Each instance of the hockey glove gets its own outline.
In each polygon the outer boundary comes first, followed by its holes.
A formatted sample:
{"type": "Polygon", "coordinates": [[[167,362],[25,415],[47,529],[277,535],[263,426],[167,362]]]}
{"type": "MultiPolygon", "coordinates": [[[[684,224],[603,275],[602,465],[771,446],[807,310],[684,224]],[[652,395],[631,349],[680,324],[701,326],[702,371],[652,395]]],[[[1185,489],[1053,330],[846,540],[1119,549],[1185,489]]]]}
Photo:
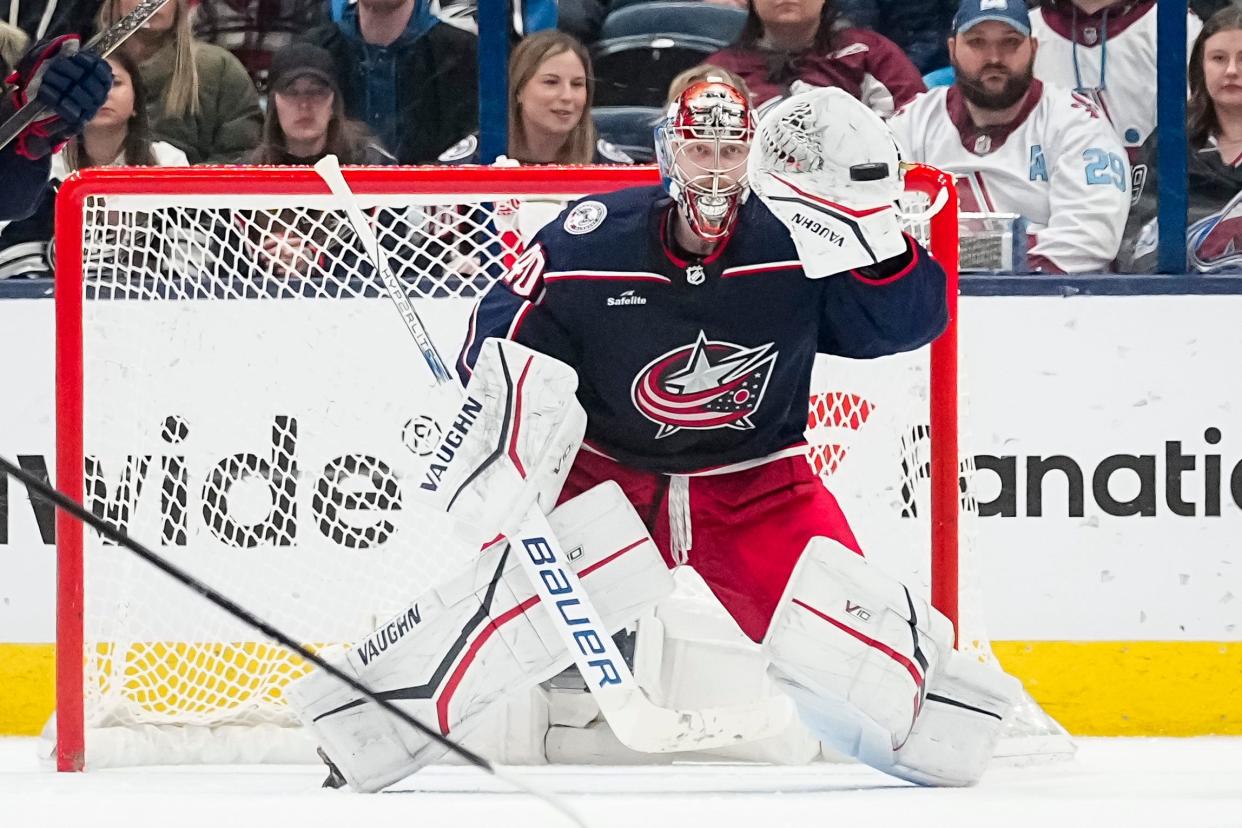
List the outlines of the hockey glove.
{"type": "Polygon", "coordinates": [[[17,110],[32,100],[50,109],[50,115],[33,122],[16,137],[16,151],[29,159],[38,159],[56,151],[68,140],[82,131],[106,100],[112,85],[112,71],[104,59],[91,53],[78,51],[77,36],[67,35],[53,39],[40,41],[26,53],[6,82],[17,85],[13,95],[13,104],[17,110]]]}
{"type": "Polygon", "coordinates": [[[853,269],[870,267],[902,254],[907,248],[901,229],[898,201],[903,191],[900,173],[900,153],[891,132],[878,115],[850,95],[836,88],[819,88],[792,96],[771,109],[762,117],[748,162],[748,178],[753,191],[789,229],[807,276],[821,278],[853,269]]]}

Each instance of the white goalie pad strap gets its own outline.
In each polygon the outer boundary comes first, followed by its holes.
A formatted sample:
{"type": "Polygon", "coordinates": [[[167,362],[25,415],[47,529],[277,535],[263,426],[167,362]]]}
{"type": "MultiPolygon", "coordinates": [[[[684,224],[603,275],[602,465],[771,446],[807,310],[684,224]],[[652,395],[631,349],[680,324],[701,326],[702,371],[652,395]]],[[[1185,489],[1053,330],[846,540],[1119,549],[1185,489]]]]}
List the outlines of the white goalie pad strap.
{"type": "Polygon", "coordinates": [[[929,679],[953,643],[952,623],[909,589],[835,541],[814,537],[802,553],[774,615],[763,645],[770,661],[769,674],[794,698],[804,722],[827,744],[878,768],[892,763],[892,753],[906,741],[925,701],[929,679]]]}
{"type": "Polygon", "coordinates": [[[748,180],[753,191],[789,229],[805,271],[810,278],[820,278],[877,263],[904,253],[906,245],[901,228],[898,202],[903,190],[900,175],[900,152],[891,130],[875,112],[847,93],[837,88],[818,88],[791,96],[767,111],[761,120],[748,161],[748,180]]]}
{"type": "MultiPolygon", "coordinates": [[[[342,667],[384,698],[399,704],[419,721],[456,737],[468,732],[480,712],[497,699],[555,675],[571,663],[571,657],[507,542],[486,548],[472,568],[420,597],[413,605],[348,650],[342,667]]],[[[672,578],[637,514],[617,485],[607,481],[557,508],[548,519],[608,629],[615,632],[672,591],[672,578]]],[[[377,791],[443,756],[442,746],[390,716],[323,672],[315,672],[291,685],[287,692],[291,707],[310,729],[353,789],[377,791]]],[[[572,624],[574,606],[555,608],[572,624]]]]}
{"type": "Polygon", "coordinates": [[[932,677],[923,709],[908,739],[896,753],[891,768],[881,768],[898,777],[923,785],[946,786],[965,786],[975,784],[983,774],[994,752],[1005,722],[1021,693],[1021,682],[994,666],[982,664],[965,654],[951,650],[948,658],[932,677]]]}
{"type": "Polygon", "coordinates": [[[459,409],[447,423],[440,423],[444,436],[419,482],[419,494],[430,507],[449,516],[455,535],[473,545],[482,544],[515,527],[535,502],[546,512],[552,509],[585,433],[586,415],[576,398],[577,373],[566,364],[508,340],[485,340],[459,409]]]}

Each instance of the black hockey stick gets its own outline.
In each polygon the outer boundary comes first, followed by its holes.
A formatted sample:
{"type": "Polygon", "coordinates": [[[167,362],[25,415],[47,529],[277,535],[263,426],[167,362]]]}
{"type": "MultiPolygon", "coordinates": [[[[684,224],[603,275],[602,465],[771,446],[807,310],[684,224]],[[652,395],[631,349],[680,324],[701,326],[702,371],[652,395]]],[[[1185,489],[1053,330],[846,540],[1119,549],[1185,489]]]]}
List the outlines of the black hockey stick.
{"type": "Polygon", "coordinates": [[[440,733],[399,708],[392,702],[376,695],[368,687],[330,663],[271,624],[263,620],[129,536],[126,532],[94,514],[72,499],[0,456],[0,473],[8,474],[23,484],[30,493],[45,499],[115,543],[125,548],[209,601],[236,619],[261,633],[335,678],[388,713],[432,739],[473,765],[546,802],[582,828],[586,828],[585,822],[572,810],[554,797],[499,769],[487,759],[440,733]]]}

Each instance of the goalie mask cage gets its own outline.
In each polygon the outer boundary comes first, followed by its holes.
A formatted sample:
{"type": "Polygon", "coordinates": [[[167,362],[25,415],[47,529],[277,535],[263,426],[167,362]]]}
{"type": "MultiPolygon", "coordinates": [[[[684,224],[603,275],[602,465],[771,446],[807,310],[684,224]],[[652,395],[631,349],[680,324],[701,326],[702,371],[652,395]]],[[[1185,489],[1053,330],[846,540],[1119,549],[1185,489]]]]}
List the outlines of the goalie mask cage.
{"type": "MultiPolygon", "coordinates": [[[[57,478],[58,488],[295,638],[325,649],[355,641],[470,559],[471,551],[452,544],[414,501],[421,468],[440,437],[429,372],[325,184],[310,168],[92,169],[67,181],[56,203],[57,478]]],[[[282,700],[282,687],[305,670],[301,663],[153,568],[62,514],[57,519],[58,575],[56,763],[61,771],[118,764],[285,761],[307,755],[304,735],[285,750],[282,735],[300,731],[282,700]]],[[[823,358],[816,368],[808,427],[811,463],[828,479],[869,555],[907,582],[930,590],[934,604],[958,622],[962,644],[990,656],[981,627],[967,625],[970,583],[959,584],[959,503],[971,507],[958,465],[956,326],[929,347],[911,355],[854,363],[823,358]]],[[[575,196],[658,181],[652,168],[367,168],[345,173],[446,362],[456,358],[473,304],[519,254],[525,241],[575,196]]],[[[949,307],[956,320],[957,202],[949,176],[917,165],[906,174],[910,231],[928,245],[949,274],[949,307]]],[[[1051,734],[1057,727],[1029,702],[1029,732],[1051,734]]]]}

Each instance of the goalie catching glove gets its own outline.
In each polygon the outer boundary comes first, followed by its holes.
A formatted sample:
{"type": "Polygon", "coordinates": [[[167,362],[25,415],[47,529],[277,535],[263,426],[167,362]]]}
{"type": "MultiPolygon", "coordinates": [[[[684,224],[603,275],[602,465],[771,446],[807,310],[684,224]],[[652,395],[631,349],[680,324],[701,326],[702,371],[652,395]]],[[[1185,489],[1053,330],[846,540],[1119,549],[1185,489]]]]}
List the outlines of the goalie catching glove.
{"type": "Polygon", "coordinates": [[[898,145],[886,124],[869,108],[839,88],[820,88],[790,97],[768,111],[760,122],[748,161],[747,179],[753,192],[788,227],[807,276],[821,278],[846,271],[872,267],[906,253],[907,243],[901,228],[898,201],[903,192],[898,145]]]}

